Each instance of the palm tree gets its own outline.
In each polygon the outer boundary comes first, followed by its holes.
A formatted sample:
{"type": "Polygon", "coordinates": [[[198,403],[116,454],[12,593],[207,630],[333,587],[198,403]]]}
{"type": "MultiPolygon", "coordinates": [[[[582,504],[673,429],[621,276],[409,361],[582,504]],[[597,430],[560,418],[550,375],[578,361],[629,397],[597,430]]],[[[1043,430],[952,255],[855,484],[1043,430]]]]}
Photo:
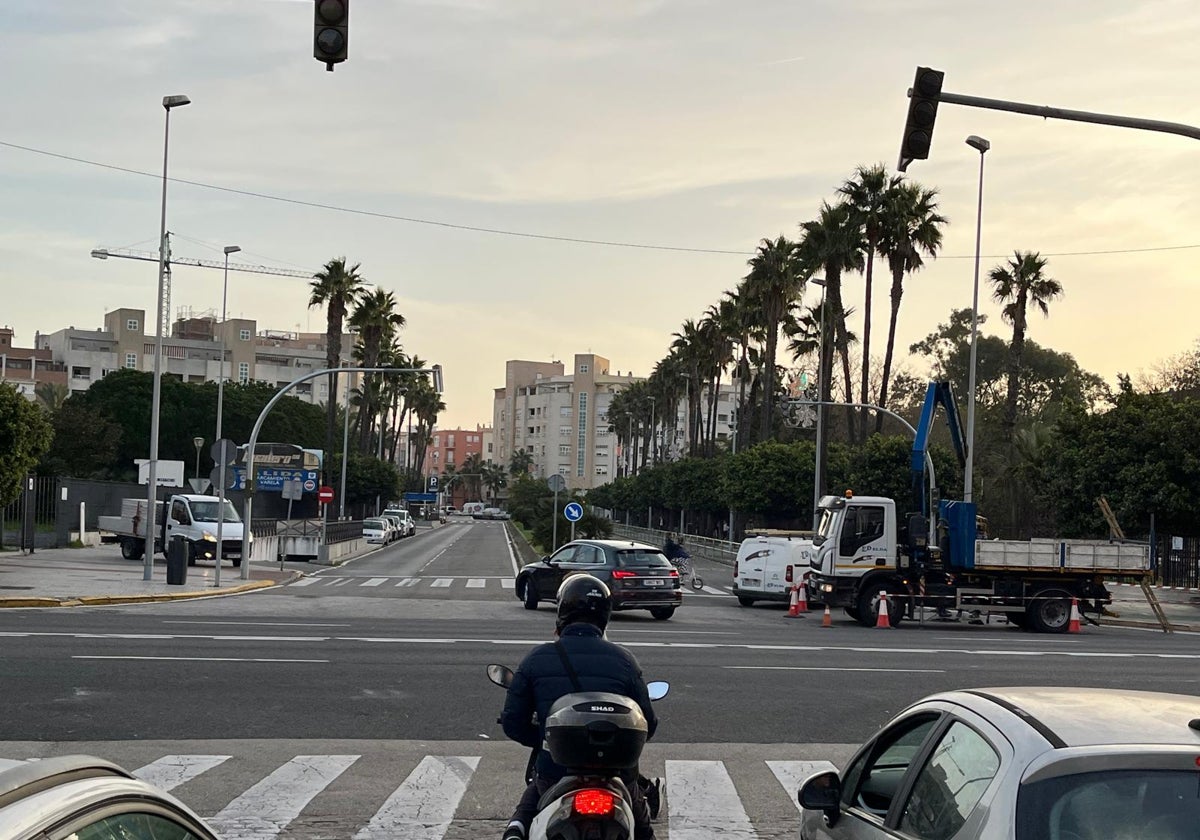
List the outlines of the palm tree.
{"type": "MultiPolygon", "coordinates": [[[[865,246],[862,230],[855,222],[851,209],[845,204],[833,205],[823,202],[818,219],[801,224],[804,237],[800,247],[800,260],[809,266],[823,268],[826,282],[826,310],[833,327],[833,343],[824,342],[824,351],[818,374],[821,402],[829,402],[832,395],[833,350],[836,349],[841,358],[847,401],[852,401],[853,383],[850,370],[849,353],[850,340],[846,322],[847,314],[842,300],[841,278],[845,271],[862,271],[864,263],[863,254],[865,246]]],[[[851,439],[856,437],[854,416],[851,412],[849,419],[851,439]]],[[[821,443],[828,441],[826,435],[821,443]]]]}
{"type": "Polygon", "coordinates": [[[458,468],[458,472],[465,484],[469,497],[475,499],[482,499],[483,475],[484,462],[480,453],[470,453],[458,468]]]}
{"type": "Polygon", "coordinates": [[[36,400],[42,404],[46,409],[52,412],[59,410],[69,395],[69,390],[67,386],[60,383],[40,382],[35,385],[34,391],[36,400]]]}
{"type": "MultiPolygon", "coordinates": [[[[359,330],[362,363],[364,367],[378,367],[385,348],[390,347],[396,334],[406,323],[404,316],[396,311],[396,300],[392,292],[377,287],[372,291],[359,294],[349,324],[359,330]]],[[[370,448],[370,434],[375,418],[379,413],[379,402],[378,394],[380,377],[376,374],[366,374],[363,383],[363,409],[360,413],[358,434],[360,451],[367,452],[370,448]]]]}
{"type": "Polygon", "coordinates": [[[760,439],[765,440],[770,436],[776,388],[776,357],[780,328],[796,304],[811,273],[799,258],[798,244],[781,235],[775,241],[763,238],[755,256],[749,260],[750,271],[745,278],[744,294],[759,311],[765,336],[763,409],[760,418],[760,439]]]}
{"type": "Polygon", "coordinates": [[[1044,317],[1048,317],[1049,303],[1062,295],[1063,289],[1060,283],[1044,274],[1047,260],[1038,253],[1016,251],[1008,263],[994,268],[989,272],[989,280],[993,286],[993,298],[1004,305],[1002,312],[1004,320],[1013,326],[1013,336],[1009,351],[1007,395],[1003,422],[1011,435],[1015,426],[1020,379],[1020,368],[1027,327],[1027,310],[1030,304],[1040,310],[1044,317]]]}
{"type": "MultiPolygon", "coordinates": [[[[924,257],[935,258],[942,244],[942,228],[948,220],[938,213],[937,191],[906,180],[892,191],[886,212],[883,233],[878,246],[881,253],[887,259],[892,276],[890,321],[880,390],[879,405],[886,408],[892,369],[896,328],[903,291],[904,275],[920,270],[924,265],[924,257]]],[[[881,432],[884,416],[881,412],[876,419],[876,432],[881,432]]]]}
{"type": "Polygon", "coordinates": [[[746,432],[750,431],[741,420],[745,413],[747,380],[751,379],[752,365],[757,355],[753,345],[763,334],[752,302],[747,300],[745,285],[747,281],[743,280],[736,291],[726,292],[719,304],[720,318],[724,330],[731,338],[736,347],[735,372],[739,387],[737,406],[737,421],[734,426],[735,448],[737,443],[747,440],[746,432]]]}
{"type": "MultiPolygon", "coordinates": [[[[702,340],[697,324],[693,319],[687,319],[681,326],[681,331],[673,333],[674,339],[671,345],[671,353],[677,360],[679,366],[684,372],[687,385],[687,399],[688,407],[686,432],[688,439],[688,450],[691,455],[697,454],[700,437],[701,366],[702,340]]],[[[642,383],[635,383],[626,390],[627,399],[632,396],[630,392],[637,393],[636,387],[642,383]]]]}
{"type": "MultiPolygon", "coordinates": [[[[892,194],[903,180],[898,176],[889,177],[885,167],[881,163],[870,167],[858,167],[853,177],[845,182],[838,191],[849,205],[855,223],[862,228],[866,242],[866,263],[864,279],[864,304],[860,400],[864,405],[870,402],[869,383],[873,274],[874,256],[878,250],[892,202],[892,194]]],[[[868,424],[868,409],[864,407],[860,409],[861,428],[864,435],[868,424]]]]}
{"type": "MultiPolygon", "coordinates": [[[[342,352],[341,341],[343,324],[348,308],[356,302],[362,290],[363,278],[359,273],[361,264],[357,263],[347,269],[345,256],[328,261],[321,271],[313,275],[314,279],[310,283],[309,308],[326,305],[327,328],[326,337],[326,367],[333,370],[338,367],[342,352]]],[[[334,444],[335,408],[337,401],[337,372],[331,372],[328,381],[326,444],[325,453],[332,453],[334,444]]]]}
{"type": "Polygon", "coordinates": [[[510,474],[514,479],[523,475],[527,475],[534,462],[532,453],[523,448],[513,452],[510,458],[509,469],[510,474]]]}
{"type": "Polygon", "coordinates": [[[417,422],[416,449],[416,473],[423,474],[425,454],[439,413],[447,408],[440,396],[433,388],[426,374],[421,374],[409,391],[407,401],[417,422]]]}
{"type": "Polygon", "coordinates": [[[729,365],[733,362],[734,335],[730,331],[736,327],[728,323],[726,319],[730,314],[729,306],[722,307],[721,303],[710,305],[700,325],[700,330],[704,343],[704,372],[707,376],[708,400],[708,413],[706,422],[708,446],[707,452],[711,457],[715,452],[717,425],[717,408],[719,401],[721,381],[729,365]]]}
{"type": "Polygon", "coordinates": [[[488,462],[483,465],[483,480],[489,491],[489,499],[494,503],[500,491],[506,487],[507,483],[507,473],[504,467],[501,465],[488,462]]]}

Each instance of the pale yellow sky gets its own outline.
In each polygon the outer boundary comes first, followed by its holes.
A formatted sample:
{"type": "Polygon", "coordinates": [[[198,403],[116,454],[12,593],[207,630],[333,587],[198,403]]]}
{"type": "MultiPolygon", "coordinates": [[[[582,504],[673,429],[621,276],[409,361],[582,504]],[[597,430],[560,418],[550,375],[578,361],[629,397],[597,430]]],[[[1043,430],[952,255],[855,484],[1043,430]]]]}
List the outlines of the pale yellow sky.
{"type": "MultiPolygon", "coordinates": [[[[946,91],[1199,124],[1200,6],[1192,2],[889,2],[882,0],[739,2],[463,0],[353,4],[349,61],[330,74],[311,57],[311,4],[302,0],[124,0],[48,0],[7,16],[0,47],[6,115],[0,141],[150,172],[161,168],[162,95],[186,92],[194,103],[172,117],[171,172],[178,178],[384,214],[564,237],[750,252],[762,236],[792,235],[858,164],[895,163],[914,67],[924,63],[946,71],[946,91]]],[[[985,188],[983,272],[1016,248],[1050,253],[1049,271],[1066,289],[1047,321],[1033,319],[1029,335],[1110,380],[1188,348],[1200,333],[1193,316],[1200,238],[1200,146],[1194,140],[943,105],[929,161],[914,163],[909,176],[940,191],[948,226],[943,258],[911,281],[901,315],[899,348],[925,335],[955,307],[970,306],[978,155],[963,142],[970,133],[990,139],[985,188]]],[[[685,318],[697,318],[745,273],[745,256],[586,245],[480,233],[318,209],[174,184],[169,196],[169,228],[213,248],[179,240],[176,255],[218,258],[221,244],[240,244],[249,257],[311,270],[337,254],[361,262],[368,279],[394,291],[409,322],[403,338],[408,350],[445,367],[447,426],[487,422],[506,358],[558,359],[590,350],[611,358],[613,368],[647,374],[685,318]]],[[[36,330],[99,326],[106,308],[154,305],[154,265],[88,258],[96,246],[153,248],[158,226],[158,181],[0,146],[0,317],[28,346],[36,330]]],[[[229,309],[274,329],[323,329],[324,313],[306,310],[304,280],[234,274],[229,309]]],[[[177,269],[173,305],[207,309],[220,304],[220,272],[177,269]]],[[[876,294],[875,323],[886,327],[886,280],[876,294]]],[[[1005,329],[990,301],[988,331],[1005,329]]]]}

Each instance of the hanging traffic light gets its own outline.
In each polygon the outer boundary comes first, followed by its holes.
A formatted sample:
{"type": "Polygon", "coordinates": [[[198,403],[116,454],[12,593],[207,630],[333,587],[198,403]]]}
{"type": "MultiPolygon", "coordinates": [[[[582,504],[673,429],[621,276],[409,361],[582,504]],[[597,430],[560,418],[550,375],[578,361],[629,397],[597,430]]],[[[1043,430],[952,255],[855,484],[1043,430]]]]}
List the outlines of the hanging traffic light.
{"type": "Polygon", "coordinates": [[[903,135],[898,166],[898,171],[904,171],[913,160],[923,160],[928,159],[939,100],[942,89],[944,73],[927,67],[918,67],[910,94],[910,102],[903,135]]]}
{"type": "Polygon", "coordinates": [[[315,0],[314,13],[314,58],[326,64],[327,71],[332,71],[335,64],[347,60],[348,36],[348,14],[349,0],[315,0]]]}

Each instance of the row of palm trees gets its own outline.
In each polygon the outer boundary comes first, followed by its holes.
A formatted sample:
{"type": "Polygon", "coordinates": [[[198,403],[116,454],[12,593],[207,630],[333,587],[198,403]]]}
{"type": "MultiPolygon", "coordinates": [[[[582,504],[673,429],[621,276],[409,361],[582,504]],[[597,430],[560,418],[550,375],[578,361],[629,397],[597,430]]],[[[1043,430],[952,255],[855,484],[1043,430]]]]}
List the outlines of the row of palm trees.
{"type": "MultiPolygon", "coordinates": [[[[717,445],[717,400],[721,381],[730,372],[737,387],[734,446],[740,448],[773,437],[780,414],[780,338],[785,338],[792,364],[815,370],[819,400],[888,406],[896,361],[895,340],[906,281],[940,253],[947,219],[939,212],[937,192],[877,165],[859,167],[838,189],[835,202],[823,201],[816,218],[800,224],[798,238],[763,239],[748,264],[749,272],[698,320],[687,319],[674,335],[667,355],[656,364],[650,377],[614,396],[607,420],[632,466],[645,465],[657,450],[666,455],[676,437],[683,436],[681,449],[688,455],[713,454],[717,445]],[[881,370],[873,371],[871,312],[877,259],[886,263],[890,278],[890,311],[881,370]],[[843,284],[852,275],[862,276],[864,299],[860,338],[847,324],[854,311],[844,305],[843,284]],[[822,304],[802,308],[801,301],[809,283],[823,286],[822,304]],[[686,432],[676,429],[679,405],[686,405],[686,432]],[[859,343],[855,353],[858,370],[853,370],[851,347],[859,343]],[[835,384],[835,356],[841,380],[835,384]]],[[[1046,260],[1036,253],[1016,252],[1011,260],[988,273],[995,299],[1004,305],[1003,318],[1013,326],[1005,420],[1011,431],[1015,423],[1027,310],[1031,306],[1047,314],[1049,302],[1061,294],[1062,286],[1045,275],[1046,260]]],[[[849,440],[860,443],[870,432],[869,408],[847,412],[849,440]]],[[[878,413],[873,430],[881,430],[884,414],[878,413]]]]}
{"type": "MultiPolygon", "coordinates": [[[[428,366],[424,360],[404,352],[398,334],[407,321],[398,310],[394,293],[380,287],[368,288],[359,263],[349,266],[345,257],[338,257],[326,263],[310,283],[309,307],[324,307],[326,311],[326,367],[336,369],[343,354],[342,335],[347,325],[359,336],[351,354],[357,366],[407,368],[404,372],[363,375],[361,386],[353,390],[350,401],[357,410],[354,415],[356,449],[363,454],[375,454],[396,462],[401,429],[415,421],[417,434],[409,440],[415,445],[416,471],[421,471],[428,442],[439,413],[446,408],[426,375],[414,371],[428,366]]],[[[336,400],[338,372],[329,373],[325,452],[332,453],[336,450],[336,400]]]]}
{"type": "Polygon", "coordinates": [[[451,482],[459,480],[464,490],[468,501],[482,499],[486,487],[488,500],[493,502],[508,484],[509,470],[505,465],[485,461],[479,453],[471,453],[459,466],[447,464],[443,471],[441,487],[444,491],[451,486],[451,482]]]}

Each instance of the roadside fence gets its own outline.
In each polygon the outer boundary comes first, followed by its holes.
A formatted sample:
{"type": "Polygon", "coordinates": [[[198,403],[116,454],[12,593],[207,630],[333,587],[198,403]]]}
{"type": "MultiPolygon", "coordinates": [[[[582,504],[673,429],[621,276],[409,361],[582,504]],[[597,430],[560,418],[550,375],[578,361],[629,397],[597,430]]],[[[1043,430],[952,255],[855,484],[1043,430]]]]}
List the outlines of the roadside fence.
{"type": "MultiPolygon", "coordinates": [[[[684,547],[694,560],[701,559],[732,566],[736,559],[739,543],[705,537],[682,534],[684,547]]],[[[677,532],[623,525],[613,522],[613,536],[642,542],[661,547],[665,545],[668,536],[677,532]]]]}

